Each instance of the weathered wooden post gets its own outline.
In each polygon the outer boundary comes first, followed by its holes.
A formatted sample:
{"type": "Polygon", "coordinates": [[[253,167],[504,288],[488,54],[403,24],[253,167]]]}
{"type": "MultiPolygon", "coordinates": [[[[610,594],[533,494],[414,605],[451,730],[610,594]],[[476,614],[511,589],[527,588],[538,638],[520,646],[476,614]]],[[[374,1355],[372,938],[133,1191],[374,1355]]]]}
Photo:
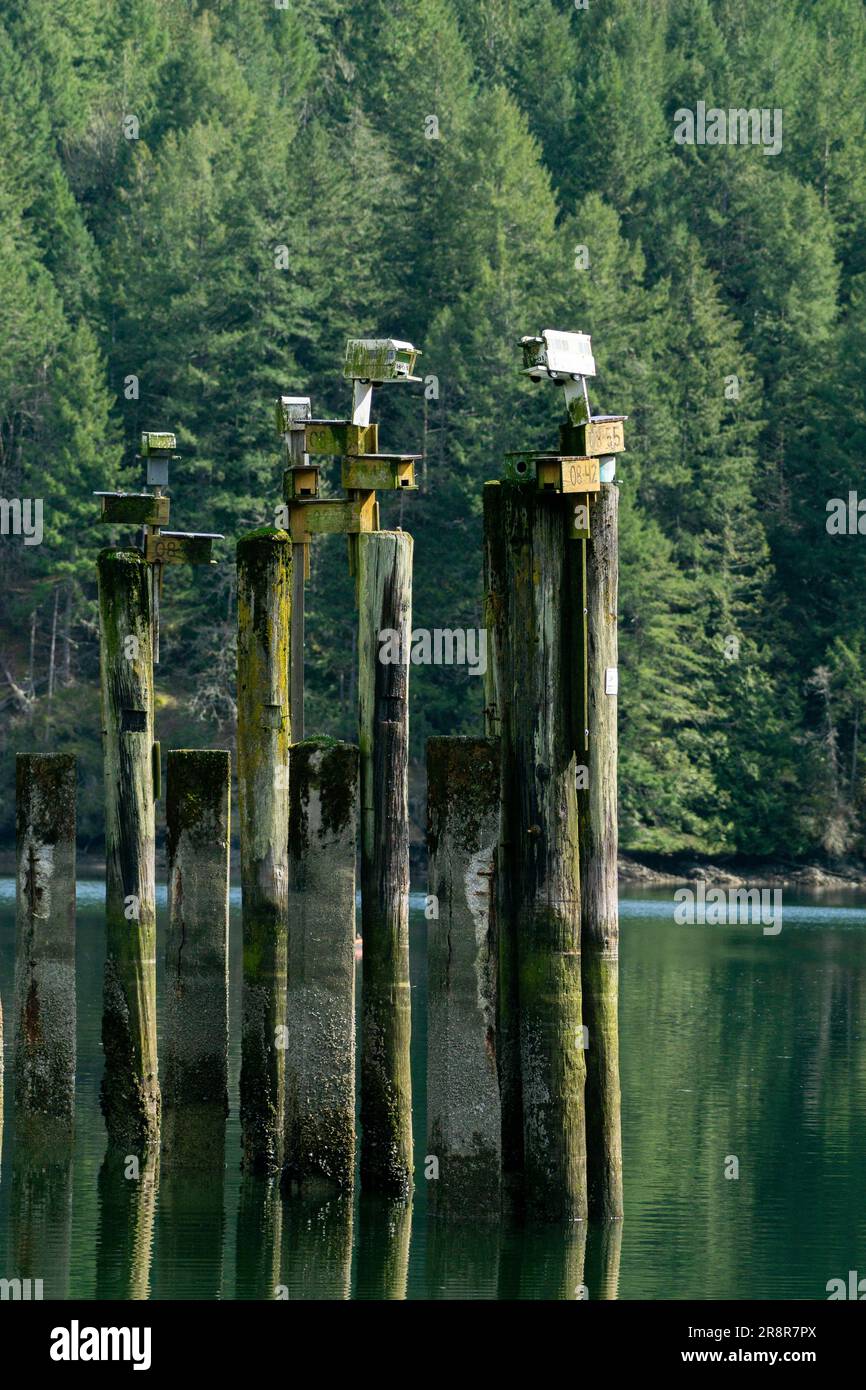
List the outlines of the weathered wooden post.
{"type": "Polygon", "coordinates": [[[502,824],[498,863],[500,950],[500,1071],[503,1111],[503,1157],[506,1179],[533,1216],[578,1220],[587,1216],[584,1099],[585,1062],[581,1026],[580,927],[575,712],[581,668],[583,595],[580,580],[580,548],[570,540],[569,517],[557,495],[547,496],[532,483],[487,483],[484,492],[486,612],[494,628],[493,653],[498,669],[494,684],[500,704],[491,718],[500,727],[502,756],[502,824]]]}
{"type": "Polygon", "coordinates": [[[412,537],[400,531],[358,535],[362,935],[361,1180],[368,1189],[398,1196],[406,1196],[412,1188],[412,1136],[410,1047],[408,787],[408,688],[411,621],[412,537]]]}
{"type": "Polygon", "coordinates": [[[617,718],[618,487],[606,482],[590,501],[590,539],[587,550],[588,672],[588,774],[578,794],[581,888],[581,958],[583,1017],[587,1040],[586,1065],[587,1166],[590,1215],[605,1220],[621,1218],[623,1210],[618,1021],[617,718]]]}
{"type": "Polygon", "coordinates": [[[164,1164],[186,1168],[222,1168],[226,1121],[228,1110],[228,952],[230,815],[230,753],[226,750],[171,750],[167,760],[166,806],[169,915],[166,955],[162,1144],[164,1164]]]}
{"type": "Polygon", "coordinates": [[[157,1064],[155,939],[154,790],[153,684],[150,569],[142,554],[134,550],[102,550],[98,558],[101,684],[106,806],[106,913],[107,939],[102,1034],[105,1062],[101,1101],[111,1146],[135,1153],[157,1143],[160,1107],[157,1064]]]}
{"type": "Polygon", "coordinates": [[[20,1143],[61,1154],[73,1141],[76,1046],[75,953],[75,834],[76,758],[71,755],[18,755],[16,760],[17,924],[15,987],[15,1042],[14,1087],[17,1137],[20,1143]]]}
{"type": "MultiPolygon", "coordinates": [[[[411,606],[411,538],[401,532],[380,534],[377,489],[416,491],[413,454],[388,455],[378,452],[378,426],[369,422],[373,388],[388,382],[418,382],[412,374],[419,353],[408,341],[386,338],[348,340],[343,373],[353,384],[352,420],[310,419],[307,397],[281,397],[277,404],[278,432],[285,437],[290,464],[284,476],[285,515],[296,550],[301,549],[305,565],[313,536],[325,533],[347,534],[351,572],[356,574],[360,612],[360,709],[362,888],[364,945],[361,1086],[362,1149],[361,1174],[367,1187],[405,1197],[412,1183],[411,1094],[409,1067],[408,890],[408,821],[407,800],[409,615],[411,606]],[[319,457],[341,456],[344,497],[319,498],[319,457]],[[403,650],[388,668],[379,662],[379,633],[391,627],[403,650]]],[[[300,661],[293,664],[293,698],[300,709],[302,689],[300,661]]]]}
{"type": "Polygon", "coordinates": [[[157,1066],[155,939],[154,798],[159,796],[160,772],[159,744],[154,741],[153,664],[159,657],[158,612],[164,567],[176,564],[212,564],[213,534],[162,531],[169,518],[170,500],[163,494],[176,441],[172,432],[143,432],[140,457],[146,460],[148,493],[100,493],[102,524],[143,527],[144,554],[136,550],[103,550],[98,557],[102,710],[106,801],[106,907],[107,937],[103,1021],[105,1065],[101,1099],[111,1146],[135,1151],[158,1142],[160,1103],[157,1066]]]}
{"type": "Polygon", "coordinates": [[[288,855],[288,751],[291,737],[288,692],[292,560],[290,535],[275,528],[262,528],[241,538],[237,546],[238,604],[238,777],[241,859],[244,978],[240,1103],[244,1167],[251,1172],[276,1172],[281,1167],[284,1146],[288,855]]]}
{"type": "Polygon", "coordinates": [[[358,816],[358,748],[328,739],[311,739],[290,747],[288,951],[285,1184],[305,1189],[351,1189],[354,1179],[355,1145],[355,865],[358,816]]]}
{"type": "Polygon", "coordinates": [[[427,1106],[427,1163],[436,1158],[439,1175],[428,1183],[428,1201],[432,1212],[463,1217],[500,1217],[501,1112],[496,1064],[497,946],[493,894],[494,865],[499,833],[500,752],[498,739],[445,737],[427,740],[427,777],[429,889],[432,912],[428,935],[427,1106]]]}

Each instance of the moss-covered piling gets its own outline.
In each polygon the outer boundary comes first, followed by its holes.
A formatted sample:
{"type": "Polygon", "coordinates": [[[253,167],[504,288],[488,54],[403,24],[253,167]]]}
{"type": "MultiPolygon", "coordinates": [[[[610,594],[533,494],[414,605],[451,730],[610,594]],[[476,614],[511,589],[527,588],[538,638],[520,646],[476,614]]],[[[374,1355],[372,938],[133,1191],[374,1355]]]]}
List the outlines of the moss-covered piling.
{"type": "Polygon", "coordinates": [[[358,536],[359,666],[359,740],[360,744],[362,933],[363,939],[361,1075],[361,1182],[366,1189],[404,1198],[412,1188],[412,1136],[410,1054],[411,1013],[409,972],[408,721],[408,688],[411,623],[412,537],[402,532],[377,532],[358,536]]]}
{"type": "Polygon", "coordinates": [[[570,538],[571,509],[560,495],[539,493],[533,484],[487,484],[484,493],[485,561],[485,606],[496,673],[487,690],[497,708],[488,711],[488,727],[500,732],[502,760],[502,817],[497,879],[500,973],[498,1058],[503,1109],[503,1163],[508,1191],[533,1217],[574,1221],[587,1216],[584,1096],[585,1062],[581,1028],[580,911],[577,811],[577,749],[581,744],[583,640],[582,543],[570,538]]]}
{"type": "Polygon", "coordinates": [[[247,1172],[275,1172],[281,1167],[284,1137],[288,852],[288,753],[291,735],[288,691],[292,571],[291,540],[286,532],[263,527],[243,537],[237,544],[238,614],[238,773],[243,929],[243,1011],[240,1098],[243,1162],[247,1172]]]}
{"type": "Polygon", "coordinates": [[[286,1067],[286,1136],[284,1186],[306,1190],[348,1190],[353,1186],[355,1154],[355,867],[358,815],[358,749],[350,744],[312,738],[290,747],[290,770],[287,1034],[286,1067]]]}
{"type": "Polygon", "coordinates": [[[222,1169],[228,1104],[228,936],[230,819],[230,753],[226,750],[171,750],[167,759],[166,811],[169,920],[166,948],[165,1017],[163,1054],[162,1123],[163,1167],[222,1169]]]}
{"type": "Polygon", "coordinates": [[[107,939],[102,1028],[105,1069],[100,1099],[111,1146],[136,1153],[158,1142],[160,1104],[157,1068],[153,755],[154,737],[151,594],[150,569],[140,551],[107,549],[98,556],[101,691],[106,807],[106,917],[107,939]]]}
{"type": "Polygon", "coordinates": [[[75,756],[18,754],[16,761],[16,843],[17,847],[14,1094],[17,1137],[22,1144],[61,1156],[73,1141],[76,1047],[75,950],[75,806],[77,773],[75,756]]]}
{"type": "Polygon", "coordinates": [[[428,1182],[428,1201],[434,1213],[471,1218],[500,1216],[501,1112],[496,1064],[497,950],[493,904],[493,876],[499,829],[500,759],[498,739],[445,737],[427,741],[427,784],[430,917],[428,934],[427,1149],[425,1164],[435,1157],[439,1173],[428,1182]]]}
{"type": "Polygon", "coordinates": [[[588,665],[588,777],[578,796],[580,842],[582,1011],[587,1037],[586,1066],[587,1172],[590,1216],[612,1221],[623,1216],[618,1019],[618,918],[617,721],[618,487],[608,482],[592,498],[590,506],[590,539],[587,550],[588,665]]]}

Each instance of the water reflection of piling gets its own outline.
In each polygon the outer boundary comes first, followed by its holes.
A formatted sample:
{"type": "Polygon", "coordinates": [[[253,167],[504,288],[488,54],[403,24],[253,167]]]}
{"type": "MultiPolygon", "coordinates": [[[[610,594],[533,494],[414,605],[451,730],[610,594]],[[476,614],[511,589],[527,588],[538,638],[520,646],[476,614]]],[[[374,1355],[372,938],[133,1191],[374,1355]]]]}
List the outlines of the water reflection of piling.
{"type": "Polygon", "coordinates": [[[46,1144],[60,1156],[73,1139],[76,1050],[75,947],[75,821],[76,759],[70,755],[18,755],[16,762],[16,839],[17,845],[14,1082],[16,1145],[38,1149],[46,1144]]]}
{"type": "Polygon", "coordinates": [[[480,1221],[467,1226],[466,1221],[431,1214],[427,1224],[426,1272],[428,1297],[432,1299],[496,1299],[498,1295],[501,1240],[499,1223],[480,1221]]]}
{"type": "Polygon", "coordinates": [[[280,1283],[290,1299],[313,1300],[345,1300],[350,1298],[353,1225],[353,1203],[350,1195],[325,1198],[293,1197],[284,1203],[280,1283]]]}
{"type": "Polygon", "coordinates": [[[235,1299],[273,1300],[280,1297],[280,1270],[284,1205],[280,1198],[278,1182],[273,1178],[245,1171],[242,1177],[237,1211],[236,1238],[235,1299]]]}
{"type": "Polygon", "coordinates": [[[171,1165],[161,1171],[156,1229],[153,1283],[153,1297],[169,1299],[217,1299],[222,1296],[223,1268],[225,1237],[225,1180],[222,1152],[216,1151],[210,1171],[182,1171],[171,1165]]]}
{"type": "Polygon", "coordinates": [[[133,1155],[124,1156],[109,1150],[99,1171],[96,1271],[96,1299],[144,1300],[149,1297],[156,1203],[159,1184],[159,1154],[149,1151],[139,1158],[133,1155]]]}
{"type": "Polygon", "coordinates": [[[563,1300],[567,1301],[582,1300],[586,1297],[584,1275],[587,1238],[587,1222],[580,1221],[565,1225],[555,1230],[549,1224],[503,1225],[498,1299],[563,1300]]]}
{"type": "Polygon", "coordinates": [[[65,1299],[69,1296],[72,1214],[72,1165],[70,1148],[61,1142],[60,1151],[28,1145],[16,1133],[15,1158],[12,1169],[9,1216],[10,1226],[9,1257],[4,1265],[4,1276],[29,1282],[32,1297],[37,1286],[43,1299],[65,1299]]]}
{"type": "Polygon", "coordinates": [[[590,1300],[612,1301],[618,1299],[618,1290],[623,1227],[623,1221],[615,1219],[590,1226],[587,1244],[585,1281],[587,1288],[587,1295],[590,1300]]]}
{"type": "Polygon", "coordinates": [[[366,1195],[362,1192],[359,1208],[359,1234],[356,1277],[355,1298],[373,1300],[401,1300],[406,1299],[412,1217],[412,1203],[375,1195],[366,1195]]]}

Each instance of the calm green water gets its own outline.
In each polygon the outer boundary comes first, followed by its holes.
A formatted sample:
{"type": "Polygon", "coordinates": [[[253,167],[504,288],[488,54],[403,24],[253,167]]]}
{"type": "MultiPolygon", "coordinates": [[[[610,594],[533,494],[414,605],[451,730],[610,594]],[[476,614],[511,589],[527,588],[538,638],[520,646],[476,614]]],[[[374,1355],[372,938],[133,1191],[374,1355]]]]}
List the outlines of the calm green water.
{"type": "MultiPolygon", "coordinates": [[[[848,897],[835,906],[785,903],[782,934],[768,937],[751,925],[684,927],[673,922],[672,890],[622,899],[622,1051],[626,1217],[618,1231],[450,1227],[427,1220],[423,1175],[412,1211],[366,1199],[318,1204],[280,1201],[265,1184],[240,1177],[236,1102],[229,1120],[226,1172],[206,1184],[167,1178],[135,1185],[101,1170],[105,1139],[98,1103],[103,948],[101,886],[79,886],[78,964],[79,1000],[77,1145],[71,1171],[20,1172],[11,1125],[7,1036],[7,1109],[0,1191],[0,1277],[43,1278],[46,1297],[269,1298],[283,1285],[291,1298],[574,1298],[585,1283],[590,1298],[826,1298],[826,1280],[866,1266],[866,907],[848,897]],[[739,1179],[724,1178],[730,1155],[739,1161],[739,1179]]],[[[416,1144],[423,1156],[425,922],[419,911],[412,916],[416,1144]]],[[[8,1030],[13,978],[14,884],[0,882],[0,988],[8,1030]]],[[[235,894],[232,915],[232,1096],[237,1096],[240,988],[239,913],[235,894]]]]}

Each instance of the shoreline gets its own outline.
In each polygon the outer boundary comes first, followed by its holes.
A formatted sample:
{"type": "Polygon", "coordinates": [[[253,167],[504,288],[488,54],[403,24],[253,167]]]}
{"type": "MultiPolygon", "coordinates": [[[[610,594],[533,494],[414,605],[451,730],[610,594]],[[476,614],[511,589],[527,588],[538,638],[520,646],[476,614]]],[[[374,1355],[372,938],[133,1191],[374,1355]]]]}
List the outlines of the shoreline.
{"type": "Polygon", "coordinates": [[[715,862],[707,856],[621,855],[618,860],[618,878],[622,884],[664,887],[702,882],[721,887],[748,888],[800,888],[812,891],[861,891],[866,888],[866,865],[848,864],[832,869],[810,861],[786,863],[777,859],[715,862]]]}
{"type": "MultiPolygon", "coordinates": [[[[636,855],[625,853],[618,857],[618,877],[621,884],[630,886],[663,887],[693,884],[701,881],[718,887],[751,888],[800,888],[811,891],[866,891],[866,865],[855,863],[831,869],[810,861],[786,863],[775,859],[719,862],[696,855],[688,856],[636,855]]],[[[105,857],[79,854],[75,873],[79,879],[102,879],[105,873],[105,857]]],[[[412,854],[413,891],[423,892],[425,862],[423,854],[412,854]]],[[[16,865],[15,851],[0,849],[0,876],[14,876],[16,865]]],[[[239,854],[233,850],[231,858],[231,883],[238,883],[240,869],[239,854]]],[[[156,858],[157,874],[165,877],[165,856],[158,850],[156,858]]]]}

